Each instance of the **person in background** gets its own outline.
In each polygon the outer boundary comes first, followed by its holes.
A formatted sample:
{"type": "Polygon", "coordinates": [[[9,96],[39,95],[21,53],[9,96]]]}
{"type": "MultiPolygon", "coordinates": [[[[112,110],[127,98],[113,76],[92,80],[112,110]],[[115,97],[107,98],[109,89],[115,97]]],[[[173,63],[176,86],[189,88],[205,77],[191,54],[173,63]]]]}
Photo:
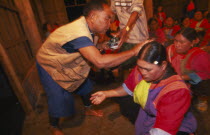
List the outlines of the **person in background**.
{"type": "Polygon", "coordinates": [[[185,10],[185,15],[190,18],[193,18],[195,12],[195,8],[196,9],[194,0],[188,0],[184,10],[185,10]]]}
{"type": "Polygon", "coordinates": [[[170,64],[167,60],[167,56],[165,47],[161,44],[155,41],[147,43],[143,46],[138,55],[137,65],[132,71],[128,77],[121,86],[115,89],[104,91],[99,91],[93,94],[91,98],[93,104],[99,104],[107,98],[112,97],[117,97],[129,95],[133,96],[134,101],[140,105],[139,113],[135,123],[135,134],[138,135],[191,135],[195,132],[197,125],[196,120],[192,113],[188,111],[191,103],[191,92],[185,83],[181,78],[173,69],[170,64]]]}
{"type": "Polygon", "coordinates": [[[111,20],[113,14],[109,6],[105,1],[101,0],[92,0],[84,6],[83,14],[80,18],[72,22],[65,25],[61,26],[51,33],[45,41],[39,50],[36,56],[37,63],[37,67],[43,87],[47,95],[48,103],[49,121],[52,132],[53,135],[64,135],[59,127],[59,121],[61,117],[68,117],[74,113],[74,103],[73,94],[77,94],[81,96],[83,103],[85,107],[85,114],[88,115],[103,116],[102,112],[92,109],[90,99],[90,93],[93,88],[92,84],[88,76],[90,69],[90,64],[92,64],[99,68],[105,68],[114,67],[129,59],[137,54],[141,47],[141,43],[133,48],[133,49],[116,54],[104,54],[103,56],[93,43],[94,34],[99,33],[103,34],[109,29],[111,20]]]}
{"type": "Polygon", "coordinates": [[[186,28],[190,26],[190,18],[189,17],[185,17],[181,19],[181,28],[186,28]]]}
{"type": "Polygon", "coordinates": [[[43,24],[44,40],[50,35],[51,31],[52,33],[53,28],[51,24],[47,22],[48,23],[43,24]]]}
{"type": "Polygon", "coordinates": [[[174,20],[174,18],[172,17],[167,17],[165,21],[165,24],[163,28],[162,28],[165,34],[167,40],[165,44],[165,46],[168,46],[172,44],[173,42],[174,37],[178,30],[179,31],[180,30],[180,26],[179,25],[175,25],[174,20]]]}
{"type": "Polygon", "coordinates": [[[198,32],[199,31],[206,31],[208,27],[208,20],[205,18],[203,18],[203,14],[201,10],[200,12],[199,10],[195,12],[194,16],[191,20],[190,27],[194,29],[198,32]]]}
{"type": "Polygon", "coordinates": [[[162,23],[163,24],[166,18],[166,14],[163,10],[163,7],[162,6],[158,6],[157,11],[158,18],[162,23]]]}
{"type": "Polygon", "coordinates": [[[185,28],[181,30],[180,30],[175,37],[174,44],[175,45],[168,46],[172,49],[168,49],[168,55],[172,65],[176,71],[181,77],[184,80],[190,85],[193,92],[194,98],[198,98],[198,102],[196,106],[198,110],[202,112],[207,110],[208,106],[209,89],[210,77],[210,55],[206,52],[197,47],[193,47],[196,46],[199,42],[199,40],[197,34],[195,30],[191,28],[185,28]]]}
{"type": "Polygon", "coordinates": [[[149,37],[150,39],[154,39],[158,42],[164,45],[164,44],[166,40],[166,38],[164,32],[160,27],[159,29],[158,20],[154,18],[150,18],[148,21],[149,31],[149,37]]]}
{"type": "MultiPolygon", "coordinates": [[[[118,34],[120,38],[119,45],[119,46],[123,45],[122,46],[119,50],[119,52],[123,52],[124,51],[129,50],[138,44],[148,39],[149,36],[148,33],[147,21],[143,3],[145,1],[143,0],[131,0],[133,1],[128,0],[120,1],[116,0],[112,0],[111,3],[111,7],[112,11],[116,14],[120,22],[119,26],[120,28],[120,30],[118,34]]],[[[121,64],[120,67],[119,67],[121,71],[120,71],[123,76],[122,79],[126,78],[129,73],[129,70],[134,67],[134,66],[136,62],[136,58],[134,57],[121,64]]]]}
{"type": "Polygon", "coordinates": [[[208,24],[205,31],[204,30],[205,34],[202,41],[200,42],[199,46],[201,47],[210,46],[210,13],[208,13],[206,17],[207,21],[208,19],[208,24]]]}

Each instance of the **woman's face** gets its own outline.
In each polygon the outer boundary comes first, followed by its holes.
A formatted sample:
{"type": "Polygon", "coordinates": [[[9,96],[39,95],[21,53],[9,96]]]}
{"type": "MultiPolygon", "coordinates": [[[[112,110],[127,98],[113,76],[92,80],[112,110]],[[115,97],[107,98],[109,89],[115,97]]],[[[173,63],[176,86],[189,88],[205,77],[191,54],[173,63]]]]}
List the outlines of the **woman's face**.
{"type": "Polygon", "coordinates": [[[166,63],[164,63],[160,66],[155,64],[150,63],[140,59],[138,59],[137,62],[138,69],[140,73],[141,73],[144,80],[148,82],[151,82],[156,81],[162,78],[162,77],[165,72],[166,67],[166,63]]]}
{"type": "Polygon", "coordinates": [[[190,25],[190,18],[185,18],[182,23],[184,27],[189,27],[190,25]]]}
{"type": "Polygon", "coordinates": [[[174,21],[173,18],[169,17],[170,18],[167,18],[165,22],[166,26],[171,27],[174,25],[174,21]]]}
{"type": "Polygon", "coordinates": [[[182,54],[186,54],[193,46],[193,42],[192,42],[187,39],[181,34],[177,34],[175,37],[174,42],[175,48],[177,53],[182,54]]]}
{"type": "Polygon", "coordinates": [[[150,25],[150,29],[153,31],[158,29],[159,26],[157,21],[153,20],[150,25]]]}
{"type": "Polygon", "coordinates": [[[201,21],[203,18],[202,12],[201,11],[197,11],[196,13],[195,11],[194,18],[196,21],[201,21]]]}

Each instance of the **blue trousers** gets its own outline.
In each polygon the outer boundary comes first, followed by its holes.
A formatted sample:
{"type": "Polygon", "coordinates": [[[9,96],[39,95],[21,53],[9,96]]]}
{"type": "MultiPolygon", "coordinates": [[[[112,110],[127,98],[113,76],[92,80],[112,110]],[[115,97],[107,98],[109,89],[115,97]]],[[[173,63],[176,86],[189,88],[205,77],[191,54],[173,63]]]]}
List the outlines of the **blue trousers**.
{"type": "MultiPolygon", "coordinates": [[[[48,111],[50,116],[59,118],[60,117],[65,117],[70,116],[75,113],[74,102],[74,98],[72,94],[74,93],[82,96],[83,97],[82,99],[86,99],[84,98],[86,95],[89,95],[91,91],[92,91],[93,87],[92,83],[90,79],[86,79],[84,83],[74,92],[72,93],[66,90],[56,83],[48,73],[37,63],[36,65],[37,67],[41,82],[46,93],[48,102],[48,111]]],[[[86,100],[82,100],[85,105],[89,105],[90,104],[89,100],[89,96],[88,96],[88,100],[87,97],[86,100]]]]}

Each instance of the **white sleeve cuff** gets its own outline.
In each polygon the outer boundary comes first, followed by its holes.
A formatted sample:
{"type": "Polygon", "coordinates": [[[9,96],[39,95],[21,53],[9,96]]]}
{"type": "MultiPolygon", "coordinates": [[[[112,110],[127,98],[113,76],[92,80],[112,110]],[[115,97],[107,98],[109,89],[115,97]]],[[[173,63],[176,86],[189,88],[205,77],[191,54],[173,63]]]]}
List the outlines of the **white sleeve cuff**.
{"type": "Polygon", "coordinates": [[[133,92],[131,91],[130,90],[126,85],[127,84],[123,83],[122,86],[125,91],[130,95],[133,96],[133,92]]]}
{"type": "Polygon", "coordinates": [[[159,128],[153,128],[149,131],[150,135],[171,135],[171,134],[159,128]]]}

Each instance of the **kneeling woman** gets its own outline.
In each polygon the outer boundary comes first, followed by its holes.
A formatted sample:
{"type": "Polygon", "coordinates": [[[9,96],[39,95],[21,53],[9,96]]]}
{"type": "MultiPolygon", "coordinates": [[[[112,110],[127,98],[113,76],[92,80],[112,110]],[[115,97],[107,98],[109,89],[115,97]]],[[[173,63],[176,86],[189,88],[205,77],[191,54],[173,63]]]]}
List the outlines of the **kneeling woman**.
{"type": "Polygon", "coordinates": [[[191,102],[191,95],[190,91],[184,82],[174,71],[167,60],[166,51],[164,47],[160,44],[154,41],[144,45],[138,54],[138,58],[137,65],[132,71],[128,77],[122,85],[118,88],[106,91],[99,91],[93,94],[91,98],[93,104],[100,104],[104,100],[109,97],[118,97],[122,96],[129,95],[133,96],[135,102],[141,105],[138,117],[135,123],[135,134],[138,135],[184,135],[193,133],[196,129],[196,121],[193,115],[189,110],[191,102]]]}

